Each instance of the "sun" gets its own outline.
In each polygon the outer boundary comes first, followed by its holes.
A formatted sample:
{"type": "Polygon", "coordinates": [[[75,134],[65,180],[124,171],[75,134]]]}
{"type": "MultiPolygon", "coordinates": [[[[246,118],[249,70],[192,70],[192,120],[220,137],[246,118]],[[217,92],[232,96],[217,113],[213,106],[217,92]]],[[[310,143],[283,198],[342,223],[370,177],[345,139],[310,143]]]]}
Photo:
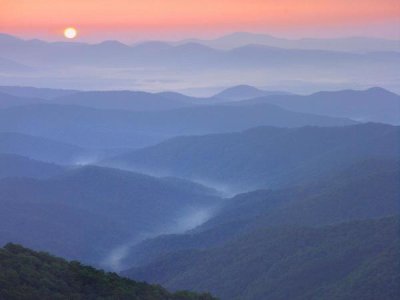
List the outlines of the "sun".
{"type": "Polygon", "coordinates": [[[77,35],[78,32],[77,31],[74,27],[69,27],[64,29],[64,37],[70,39],[74,39],[77,35]]]}

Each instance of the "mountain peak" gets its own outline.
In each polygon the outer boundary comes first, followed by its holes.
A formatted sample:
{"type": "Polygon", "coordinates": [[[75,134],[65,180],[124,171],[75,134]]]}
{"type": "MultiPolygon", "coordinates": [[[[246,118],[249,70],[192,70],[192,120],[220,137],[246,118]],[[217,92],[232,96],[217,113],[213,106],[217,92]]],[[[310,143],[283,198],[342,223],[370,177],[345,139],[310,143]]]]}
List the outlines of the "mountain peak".
{"type": "Polygon", "coordinates": [[[282,95],[289,94],[289,93],[278,91],[267,91],[259,89],[253,86],[247,85],[238,85],[226,89],[215,95],[215,97],[224,99],[235,100],[243,100],[248,99],[268,96],[275,95],[282,95]]]}
{"type": "Polygon", "coordinates": [[[106,40],[94,45],[102,46],[106,46],[123,47],[130,47],[125,44],[120,42],[121,41],[113,40],[106,40]]]}

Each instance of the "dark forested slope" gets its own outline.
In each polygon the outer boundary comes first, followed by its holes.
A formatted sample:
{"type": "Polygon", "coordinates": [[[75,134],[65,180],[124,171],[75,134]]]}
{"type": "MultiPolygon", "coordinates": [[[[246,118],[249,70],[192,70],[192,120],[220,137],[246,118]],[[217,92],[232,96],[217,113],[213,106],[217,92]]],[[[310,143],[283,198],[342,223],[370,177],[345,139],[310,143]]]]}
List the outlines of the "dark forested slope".
{"type": "Polygon", "coordinates": [[[106,273],[75,261],[71,262],[55,257],[43,252],[36,252],[15,244],[8,244],[0,250],[0,298],[10,300],[46,299],[61,300],[74,299],[78,300],[103,299],[150,300],[211,300],[215,298],[208,294],[198,294],[187,292],[170,293],[161,287],[123,278],[114,273],[106,273]]]}

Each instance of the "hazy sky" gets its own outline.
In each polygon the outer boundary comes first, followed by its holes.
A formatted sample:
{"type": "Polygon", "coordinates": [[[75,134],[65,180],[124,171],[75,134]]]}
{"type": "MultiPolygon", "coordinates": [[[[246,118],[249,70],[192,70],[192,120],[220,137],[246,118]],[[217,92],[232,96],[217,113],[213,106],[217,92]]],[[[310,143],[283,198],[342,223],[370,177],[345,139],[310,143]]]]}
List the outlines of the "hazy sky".
{"type": "Polygon", "coordinates": [[[400,30],[400,0],[201,0],[197,1],[187,0],[0,0],[0,31],[29,38],[62,39],[62,30],[68,26],[74,26],[80,31],[79,40],[91,41],[109,39],[119,39],[125,41],[131,41],[147,39],[178,39],[186,37],[208,38],[235,31],[246,31],[267,33],[280,36],[293,37],[316,36],[314,37],[350,36],[359,35],[398,38],[400,30]]]}

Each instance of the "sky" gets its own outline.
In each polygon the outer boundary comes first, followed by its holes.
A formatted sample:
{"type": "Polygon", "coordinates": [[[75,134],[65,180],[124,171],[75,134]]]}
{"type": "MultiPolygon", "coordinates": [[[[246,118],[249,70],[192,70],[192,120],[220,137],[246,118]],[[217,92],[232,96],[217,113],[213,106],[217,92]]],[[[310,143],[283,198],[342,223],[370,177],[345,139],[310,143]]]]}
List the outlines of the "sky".
{"type": "Polygon", "coordinates": [[[400,37],[400,0],[201,0],[197,1],[189,0],[0,0],[0,32],[11,34],[26,38],[41,38],[51,40],[61,40],[63,29],[69,26],[76,27],[79,32],[78,39],[84,41],[96,41],[110,39],[116,39],[126,42],[153,39],[174,40],[193,37],[202,38],[211,38],[233,32],[242,31],[262,33],[291,38],[311,37],[375,36],[396,39],[400,37]]]}

